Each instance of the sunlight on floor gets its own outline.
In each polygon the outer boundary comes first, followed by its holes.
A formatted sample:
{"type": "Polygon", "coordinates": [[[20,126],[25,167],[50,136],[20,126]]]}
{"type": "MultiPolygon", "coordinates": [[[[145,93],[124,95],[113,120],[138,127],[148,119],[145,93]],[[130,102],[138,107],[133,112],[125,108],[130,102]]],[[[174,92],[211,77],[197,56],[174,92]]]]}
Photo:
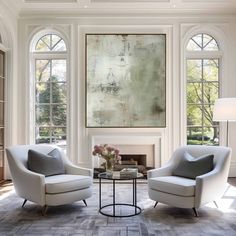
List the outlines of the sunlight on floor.
{"type": "Polygon", "coordinates": [[[11,195],[11,194],[15,192],[14,190],[10,190],[10,191],[4,193],[0,195],[0,201],[6,198],[11,195]]]}
{"type": "Polygon", "coordinates": [[[6,198],[10,195],[15,192],[13,186],[13,184],[11,183],[5,183],[1,186],[3,187],[0,187],[0,200],[2,200],[6,198]]]}
{"type": "MultiPolygon", "coordinates": [[[[221,199],[217,201],[218,206],[219,206],[218,210],[224,213],[232,213],[236,212],[236,209],[233,209],[233,205],[235,205],[236,203],[236,187],[232,186],[233,185],[228,185],[228,186],[223,197],[221,199]]],[[[213,204],[215,203],[211,203],[207,204],[207,207],[214,208],[216,208],[217,207],[213,204]]]]}

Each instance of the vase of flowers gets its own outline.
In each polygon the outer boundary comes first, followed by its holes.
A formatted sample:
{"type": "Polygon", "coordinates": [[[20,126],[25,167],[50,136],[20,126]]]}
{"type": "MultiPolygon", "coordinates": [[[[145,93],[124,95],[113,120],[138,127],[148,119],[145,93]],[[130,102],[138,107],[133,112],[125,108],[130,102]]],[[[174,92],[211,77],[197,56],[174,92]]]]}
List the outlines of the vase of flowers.
{"type": "Polygon", "coordinates": [[[102,158],[105,159],[105,166],[106,172],[112,172],[113,170],[114,164],[119,163],[121,159],[121,157],[119,154],[119,150],[113,147],[108,145],[109,144],[105,144],[101,145],[95,145],[94,148],[93,153],[92,151],[93,156],[97,156],[102,158]]]}

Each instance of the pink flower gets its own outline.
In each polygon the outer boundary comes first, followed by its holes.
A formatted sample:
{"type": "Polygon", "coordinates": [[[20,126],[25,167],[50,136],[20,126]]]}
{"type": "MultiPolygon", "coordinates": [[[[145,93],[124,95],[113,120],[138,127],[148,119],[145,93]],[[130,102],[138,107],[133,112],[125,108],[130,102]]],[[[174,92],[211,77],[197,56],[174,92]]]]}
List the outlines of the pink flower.
{"type": "Polygon", "coordinates": [[[109,144],[106,144],[102,145],[96,145],[94,146],[94,150],[92,152],[93,156],[98,156],[103,158],[108,161],[109,160],[115,162],[119,161],[122,158],[119,155],[119,150],[113,147],[108,145],[109,144]]]}
{"type": "Polygon", "coordinates": [[[106,148],[108,152],[111,152],[115,149],[113,147],[109,146],[106,148]]]}

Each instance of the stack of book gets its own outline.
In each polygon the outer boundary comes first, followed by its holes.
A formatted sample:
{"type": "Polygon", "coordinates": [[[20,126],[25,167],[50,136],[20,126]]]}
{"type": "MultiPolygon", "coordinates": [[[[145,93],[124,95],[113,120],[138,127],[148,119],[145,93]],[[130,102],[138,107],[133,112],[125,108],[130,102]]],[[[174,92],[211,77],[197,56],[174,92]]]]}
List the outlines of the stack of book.
{"type": "Polygon", "coordinates": [[[125,168],[121,170],[120,173],[120,177],[124,178],[137,177],[138,173],[138,169],[136,168],[125,168]]]}

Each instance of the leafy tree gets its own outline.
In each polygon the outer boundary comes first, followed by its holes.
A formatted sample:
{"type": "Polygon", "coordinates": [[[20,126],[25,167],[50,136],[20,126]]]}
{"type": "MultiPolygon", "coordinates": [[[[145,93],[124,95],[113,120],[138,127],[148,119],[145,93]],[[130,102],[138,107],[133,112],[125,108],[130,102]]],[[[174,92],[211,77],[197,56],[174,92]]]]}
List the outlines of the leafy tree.
{"type": "MultiPolygon", "coordinates": [[[[188,60],[187,71],[188,80],[187,89],[187,101],[188,105],[187,110],[187,119],[188,125],[192,125],[202,127],[202,124],[205,128],[201,135],[203,135],[203,132],[212,128],[214,132],[213,136],[213,140],[218,137],[218,132],[217,127],[211,125],[216,125],[218,124],[213,122],[213,106],[215,101],[218,97],[218,85],[219,87],[218,78],[218,60],[188,60]]],[[[189,129],[190,133],[189,134],[190,138],[192,136],[191,129],[189,129]]],[[[195,130],[199,130],[199,128],[195,130]]],[[[204,135],[203,138],[204,141],[204,135]]]]}
{"type": "Polygon", "coordinates": [[[38,99],[38,112],[36,116],[36,123],[39,127],[41,126],[48,126],[47,128],[45,127],[44,132],[40,134],[46,134],[47,136],[51,132],[53,137],[54,136],[58,136],[58,129],[54,129],[55,126],[66,127],[66,94],[65,89],[62,88],[66,85],[63,83],[58,83],[56,78],[57,77],[54,76],[50,77],[49,82],[42,83],[38,83],[37,89],[38,99]]]}

